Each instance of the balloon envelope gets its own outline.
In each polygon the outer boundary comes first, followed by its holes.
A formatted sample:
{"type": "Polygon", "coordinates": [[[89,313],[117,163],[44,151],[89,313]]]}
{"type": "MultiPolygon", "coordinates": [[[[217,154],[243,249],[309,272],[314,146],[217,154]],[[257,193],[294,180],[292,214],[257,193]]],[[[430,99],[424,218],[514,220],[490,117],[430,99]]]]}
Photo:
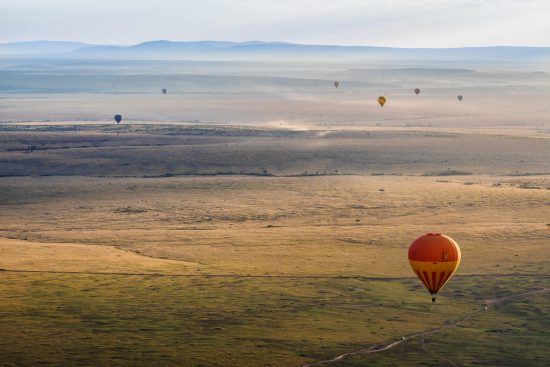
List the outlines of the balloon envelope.
{"type": "Polygon", "coordinates": [[[441,234],[429,233],[414,240],[409,248],[408,256],[411,267],[432,295],[437,294],[449,280],[455,272],[459,266],[461,258],[461,252],[457,243],[451,238],[441,234]]]}
{"type": "Polygon", "coordinates": [[[165,94],[167,94],[167,89],[163,88],[165,89],[162,89],[162,93],[165,94]]]}
{"type": "Polygon", "coordinates": [[[335,88],[338,88],[340,84],[340,82],[338,81],[336,81],[332,84],[334,84],[335,88]]]}
{"type": "Polygon", "coordinates": [[[122,117],[123,116],[118,114],[114,116],[114,120],[118,123],[117,124],[121,122],[122,118],[122,117]]]}
{"type": "Polygon", "coordinates": [[[420,89],[418,88],[417,87],[414,91],[416,95],[419,95],[420,93],[420,89]]]}
{"type": "Polygon", "coordinates": [[[463,100],[463,96],[462,95],[458,95],[457,97],[458,101],[462,101],[463,100]]]}
{"type": "Polygon", "coordinates": [[[382,108],[386,103],[387,101],[386,97],[382,96],[381,96],[378,98],[378,102],[382,108]]]}

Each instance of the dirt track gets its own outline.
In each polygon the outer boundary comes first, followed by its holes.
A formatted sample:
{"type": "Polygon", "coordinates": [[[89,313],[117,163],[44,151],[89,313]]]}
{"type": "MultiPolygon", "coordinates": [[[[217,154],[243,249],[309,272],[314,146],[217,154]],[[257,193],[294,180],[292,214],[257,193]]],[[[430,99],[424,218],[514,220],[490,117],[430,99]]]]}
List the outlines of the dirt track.
{"type": "MultiPolygon", "coordinates": [[[[378,344],[374,345],[354,351],[345,353],[337,356],[333,358],[321,361],[305,364],[301,367],[310,367],[326,365],[340,361],[341,361],[352,355],[363,355],[377,353],[386,351],[410,339],[421,337],[421,338],[424,351],[428,353],[433,354],[427,350],[425,345],[424,336],[437,333],[446,330],[455,328],[464,322],[469,320],[482,313],[487,311],[495,305],[501,303],[528,295],[543,293],[548,292],[550,288],[543,288],[504,297],[493,299],[489,299],[481,301],[482,308],[452,324],[443,326],[438,328],[415,334],[403,337],[395,341],[388,342],[384,344],[378,344]]],[[[454,362],[445,358],[435,355],[439,358],[443,359],[452,365],[457,366],[454,362]]]]}

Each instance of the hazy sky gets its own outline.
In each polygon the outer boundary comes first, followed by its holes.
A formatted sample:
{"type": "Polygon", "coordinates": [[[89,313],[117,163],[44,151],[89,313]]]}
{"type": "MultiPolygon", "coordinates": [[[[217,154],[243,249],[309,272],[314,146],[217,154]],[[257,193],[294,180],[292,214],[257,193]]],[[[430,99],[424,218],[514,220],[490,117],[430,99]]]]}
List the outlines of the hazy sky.
{"type": "Polygon", "coordinates": [[[408,47],[443,47],[497,45],[523,45],[550,46],[550,0],[376,0],[146,0],[0,0],[0,42],[46,39],[80,41],[103,44],[129,44],[158,39],[189,41],[194,40],[271,40],[316,44],[373,45],[408,47]]]}

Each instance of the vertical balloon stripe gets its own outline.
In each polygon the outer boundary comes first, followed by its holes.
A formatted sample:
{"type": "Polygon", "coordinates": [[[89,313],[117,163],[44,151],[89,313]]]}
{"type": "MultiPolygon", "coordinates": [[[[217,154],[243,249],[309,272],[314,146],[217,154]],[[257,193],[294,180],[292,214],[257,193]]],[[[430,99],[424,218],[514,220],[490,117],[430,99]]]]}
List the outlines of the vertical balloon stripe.
{"type": "Polygon", "coordinates": [[[447,277],[451,275],[452,273],[452,271],[450,271],[444,272],[446,271],[442,272],[442,275],[439,287],[439,289],[443,286],[446,281],[447,277]]]}
{"type": "Polygon", "coordinates": [[[442,280],[441,284],[439,285],[439,289],[442,288],[451,275],[452,273],[449,272],[442,280]]]}
{"type": "Polygon", "coordinates": [[[416,273],[417,275],[426,287],[429,288],[429,286],[425,281],[422,276],[419,270],[417,270],[416,273]]]}
{"type": "Polygon", "coordinates": [[[437,289],[437,284],[436,280],[437,274],[435,271],[432,271],[432,289],[433,291],[437,291],[438,287],[437,289]]]}
{"type": "Polygon", "coordinates": [[[424,283],[428,290],[430,289],[430,286],[428,281],[424,274],[425,274],[425,272],[421,272],[421,275],[423,283],[424,283]]]}
{"type": "Polygon", "coordinates": [[[437,282],[436,289],[439,290],[443,284],[443,282],[445,279],[446,272],[442,271],[440,272],[439,273],[439,281],[437,282]]]}
{"type": "Polygon", "coordinates": [[[434,279],[435,281],[433,274],[434,276],[433,272],[431,278],[430,276],[431,292],[435,292],[436,290],[436,285],[434,279]]]}
{"type": "Polygon", "coordinates": [[[440,288],[443,287],[450,277],[453,275],[454,271],[454,270],[452,271],[448,271],[445,276],[443,280],[441,286],[440,284],[440,288]]]}
{"type": "Polygon", "coordinates": [[[452,275],[452,272],[449,272],[445,278],[444,282],[442,283],[441,287],[445,284],[452,275]]]}
{"type": "Polygon", "coordinates": [[[441,280],[441,272],[439,270],[435,269],[434,271],[435,275],[434,289],[437,291],[439,289],[438,285],[441,280]]]}
{"type": "Polygon", "coordinates": [[[424,277],[429,290],[432,291],[433,288],[430,282],[429,275],[427,271],[423,271],[423,277],[424,277]]]}
{"type": "Polygon", "coordinates": [[[426,281],[426,279],[425,279],[420,271],[418,271],[418,274],[423,283],[426,287],[427,288],[429,289],[429,285],[426,281]]]}

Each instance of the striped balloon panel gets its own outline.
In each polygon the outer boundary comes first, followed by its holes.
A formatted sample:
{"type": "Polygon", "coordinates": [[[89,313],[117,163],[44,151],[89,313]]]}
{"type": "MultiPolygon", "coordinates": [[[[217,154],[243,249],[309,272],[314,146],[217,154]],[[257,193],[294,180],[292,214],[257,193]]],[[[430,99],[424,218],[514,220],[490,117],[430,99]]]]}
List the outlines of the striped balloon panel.
{"type": "Polygon", "coordinates": [[[437,262],[418,261],[410,260],[411,267],[424,284],[431,294],[435,294],[444,287],[458,267],[459,265],[459,260],[455,261],[437,262]]]}

